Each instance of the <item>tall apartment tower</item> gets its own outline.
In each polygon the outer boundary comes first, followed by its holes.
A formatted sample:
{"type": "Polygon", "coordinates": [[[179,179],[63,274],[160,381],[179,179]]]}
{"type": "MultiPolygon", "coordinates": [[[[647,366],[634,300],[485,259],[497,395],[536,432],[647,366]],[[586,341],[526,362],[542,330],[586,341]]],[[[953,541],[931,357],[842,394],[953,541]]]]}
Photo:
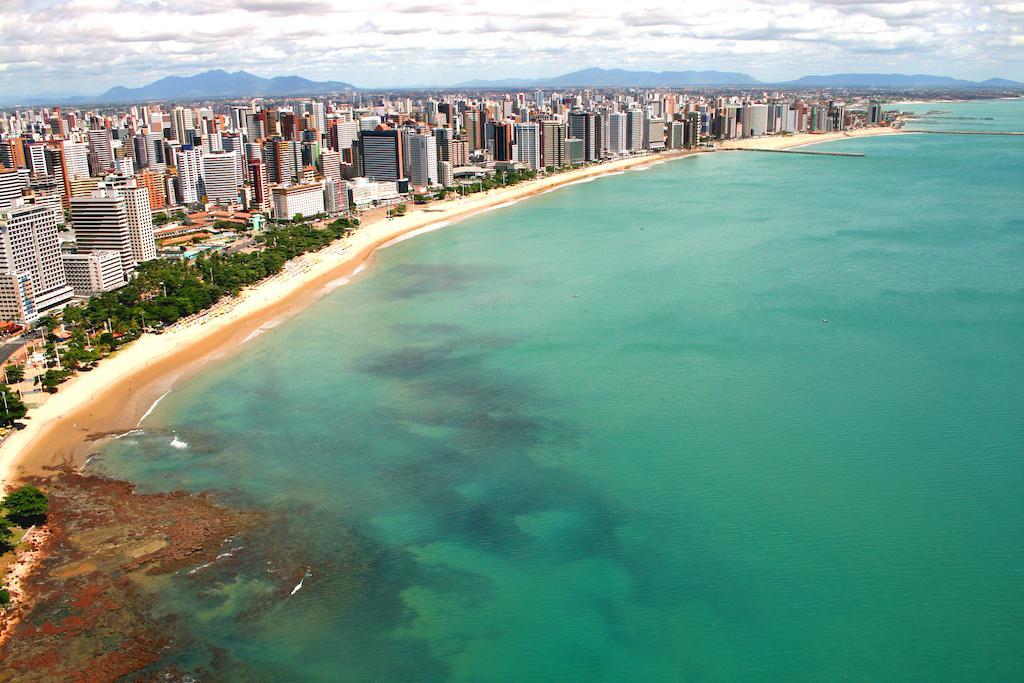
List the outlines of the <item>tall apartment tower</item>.
{"type": "Polygon", "coordinates": [[[260,159],[254,159],[249,162],[249,175],[252,180],[253,196],[253,205],[249,208],[254,211],[261,211],[266,212],[270,210],[271,203],[270,190],[266,167],[260,159]]]}
{"type": "Polygon", "coordinates": [[[73,296],[73,288],[68,284],[61,256],[58,226],[61,211],[50,204],[26,203],[19,198],[13,207],[0,211],[0,318],[27,323],[32,322],[43,312],[66,302],[73,296]]]}
{"type": "Polygon", "coordinates": [[[321,153],[319,160],[320,170],[325,179],[332,181],[329,185],[325,183],[325,205],[330,213],[329,206],[331,202],[328,194],[333,195],[333,205],[337,207],[334,211],[343,211],[347,206],[347,194],[344,190],[344,184],[342,174],[342,156],[340,152],[333,150],[326,150],[321,153]]]}
{"type": "Polygon", "coordinates": [[[466,139],[470,152],[486,148],[486,138],[485,134],[487,118],[486,112],[479,110],[471,110],[464,113],[464,124],[466,135],[466,139]]]}
{"type": "Polygon", "coordinates": [[[408,152],[410,171],[409,179],[412,185],[418,187],[426,187],[437,185],[439,181],[438,169],[437,146],[436,139],[433,135],[423,134],[414,134],[409,137],[409,147],[408,152]]]}
{"type": "Polygon", "coordinates": [[[157,258],[152,211],[149,189],[138,182],[137,177],[110,176],[105,183],[100,183],[99,188],[112,188],[125,199],[131,243],[131,257],[134,265],[157,258]]]}
{"type": "Polygon", "coordinates": [[[569,137],[584,140],[584,160],[590,162],[599,161],[602,149],[601,132],[601,120],[597,113],[589,111],[574,111],[569,113],[569,137]]]}
{"type": "Polygon", "coordinates": [[[642,110],[636,109],[631,109],[626,112],[626,146],[629,151],[638,151],[644,148],[645,133],[644,126],[644,114],[642,110]]]}
{"type": "Polygon", "coordinates": [[[512,147],[513,143],[512,136],[512,128],[511,124],[507,122],[499,123],[496,122],[493,127],[494,131],[494,142],[493,157],[495,161],[512,161],[512,147]]]}
{"type": "Polygon", "coordinates": [[[541,165],[545,168],[550,167],[559,168],[567,164],[565,147],[566,133],[566,127],[561,121],[549,120],[541,123],[542,152],[541,157],[541,165]]]}
{"type": "Polygon", "coordinates": [[[26,174],[21,173],[15,168],[5,168],[0,165],[0,210],[12,208],[17,200],[21,198],[23,190],[26,186],[26,174]]]}
{"type": "Polygon", "coordinates": [[[182,202],[186,204],[199,203],[199,183],[201,176],[201,153],[199,149],[189,144],[183,144],[175,154],[175,162],[178,172],[182,202]]]}
{"type": "Polygon", "coordinates": [[[606,148],[610,153],[617,155],[625,153],[628,148],[626,140],[626,114],[619,112],[615,112],[608,115],[608,130],[606,148]]]}
{"type": "Polygon", "coordinates": [[[111,132],[105,128],[93,129],[88,131],[89,145],[92,151],[95,161],[97,169],[100,173],[105,172],[109,172],[115,168],[113,146],[111,132]]]}
{"type": "Polygon", "coordinates": [[[126,199],[113,187],[102,187],[92,192],[89,197],[74,197],[71,201],[72,221],[75,233],[77,248],[80,253],[91,253],[97,251],[117,251],[121,256],[122,267],[127,275],[134,271],[135,261],[132,246],[132,240],[126,199]]]}
{"type": "Polygon", "coordinates": [[[517,123],[515,127],[517,160],[527,164],[533,170],[539,170],[541,166],[541,152],[540,127],[537,123],[517,123]]]}
{"type": "Polygon", "coordinates": [[[395,181],[403,178],[402,172],[403,166],[402,149],[399,131],[392,129],[361,131],[359,135],[359,155],[362,167],[362,175],[380,181],[395,181]]]}
{"type": "Polygon", "coordinates": [[[201,158],[203,177],[206,195],[211,202],[227,205],[237,203],[239,196],[239,189],[243,181],[240,171],[240,157],[238,151],[210,153],[201,158]]]}

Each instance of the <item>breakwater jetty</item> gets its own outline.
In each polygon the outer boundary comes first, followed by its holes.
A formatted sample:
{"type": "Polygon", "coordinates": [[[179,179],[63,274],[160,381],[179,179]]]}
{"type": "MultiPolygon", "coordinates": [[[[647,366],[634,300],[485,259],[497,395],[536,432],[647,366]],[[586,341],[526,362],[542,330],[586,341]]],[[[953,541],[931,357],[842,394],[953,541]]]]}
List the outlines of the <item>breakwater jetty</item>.
{"type": "Polygon", "coordinates": [[[733,151],[763,152],[772,153],[811,155],[820,156],[859,157],[864,157],[865,153],[852,152],[817,151],[796,149],[773,149],[751,148],[733,148],[733,151]]]}
{"type": "Polygon", "coordinates": [[[953,135],[987,135],[1010,136],[1024,136],[1024,132],[1018,131],[978,131],[956,130],[913,130],[909,132],[930,134],[953,135]]]}

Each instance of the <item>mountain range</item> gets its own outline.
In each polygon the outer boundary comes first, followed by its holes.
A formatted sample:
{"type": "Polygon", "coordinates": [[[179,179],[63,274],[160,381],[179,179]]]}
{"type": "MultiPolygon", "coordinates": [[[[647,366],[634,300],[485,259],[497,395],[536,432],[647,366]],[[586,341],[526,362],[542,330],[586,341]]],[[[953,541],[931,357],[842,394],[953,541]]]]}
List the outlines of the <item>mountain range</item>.
{"type": "Polygon", "coordinates": [[[550,78],[532,79],[507,79],[498,81],[474,80],[456,84],[454,87],[550,87],[585,86],[623,87],[627,86],[644,87],[662,87],[696,85],[737,85],[758,84],[758,80],[746,74],[734,72],[706,71],[635,71],[616,69],[589,68],[550,78]]]}
{"type": "MultiPolygon", "coordinates": [[[[977,82],[942,76],[925,75],[849,73],[805,76],[793,81],[770,83],[761,81],[745,73],[714,71],[641,71],[618,69],[589,68],[553,77],[528,79],[474,80],[443,87],[478,89],[535,88],[556,88],[578,86],[611,87],[666,87],[732,85],[744,86],[767,85],[806,87],[913,88],[927,87],[950,88],[1021,88],[1024,83],[998,78],[977,82]]],[[[339,81],[315,81],[296,76],[265,78],[243,71],[230,72],[217,69],[186,77],[170,76],[138,88],[116,86],[99,95],[48,94],[16,100],[6,98],[13,103],[29,106],[58,103],[88,105],[156,101],[183,101],[205,99],[315,95],[358,90],[353,84],[339,81]]]]}
{"type": "MultiPolygon", "coordinates": [[[[244,71],[228,72],[219,68],[188,77],[172,76],[163,78],[141,87],[135,88],[116,86],[99,95],[93,96],[65,96],[58,101],[76,104],[93,104],[180,100],[192,100],[208,98],[276,97],[323,94],[357,90],[352,84],[339,81],[314,81],[296,76],[265,78],[244,71]]],[[[49,103],[54,99],[28,98],[23,104],[49,103]]]]}
{"type": "Polygon", "coordinates": [[[634,71],[619,69],[591,68],[554,77],[534,79],[474,80],[457,84],[453,87],[474,88],[562,87],[568,86],[653,87],[720,85],[780,85],[814,87],[918,88],[923,87],[1022,87],[1024,83],[995,78],[980,82],[930,75],[851,73],[806,76],[792,81],[776,82],[763,82],[745,73],[712,71],[634,71]]]}

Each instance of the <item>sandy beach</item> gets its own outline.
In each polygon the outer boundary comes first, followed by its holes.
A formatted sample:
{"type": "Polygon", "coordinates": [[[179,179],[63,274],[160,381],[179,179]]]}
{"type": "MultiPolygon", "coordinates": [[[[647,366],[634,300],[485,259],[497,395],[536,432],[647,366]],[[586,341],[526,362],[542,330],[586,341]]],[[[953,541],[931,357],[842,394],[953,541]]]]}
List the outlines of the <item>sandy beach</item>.
{"type": "MultiPolygon", "coordinates": [[[[486,210],[576,182],[700,153],[700,150],[683,150],[608,162],[469,197],[446,200],[400,217],[378,221],[318,252],[293,259],[282,272],[190,319],[181,321],[160,335],[148,334],[98,364],[94,370],[74,376],[41,406],[31,411],[25,428],[15,433],[0,446],[0,482],[7,488],[19,477],[39,475],[56,465],[81,465],[90,449],[107,437],[136,428],[154,405],[175,383],[199,371],[207,363],[242,349],[245,342],[305,307],[351,277],[377,249],[397,239],[436,229],[486,210]]],[[[783,149],[817,142],[900,132],[889,128],[873,128],[843,133],[790,135],[729,141],[720,145],[721,149],[783,149]]]]}
{"type": "Polygon", "coordinates": [[[729,140],[720,144],[717,148],[725,150],[747,149],[768,150],[780,150],[833,141],[883,135],[904,134],[902,129],[887,127],[875,127],[828,133],[808,133],[729,140]]]}
{"type": "Polygon", "coordinates": [[[649,156],[633,157],[596,165],[489,192],[446,200],[407,215],[375,222],[318,252],[307,254],[290,261],[282,272],[245,290],[236,298],[223,301],[196,317],[180,321],[160,335],[147,334],[104,360],[88,373],[79,373],[62,385],[58,392],[29,414],[25,428],[12,434],[0,447],[0,481],[7,489],[17,478],[45,474],[50,467],[67,464],[80,466],[89,450],[106,437],[133,429],[174,383],[200,370],[206,364],[242,348],[245,342],[305,307],[335,287],[345,283],[376,250],[389,242],[438,228],[489,209],[579,181],[694,154],[695,149],[649,156]]]}

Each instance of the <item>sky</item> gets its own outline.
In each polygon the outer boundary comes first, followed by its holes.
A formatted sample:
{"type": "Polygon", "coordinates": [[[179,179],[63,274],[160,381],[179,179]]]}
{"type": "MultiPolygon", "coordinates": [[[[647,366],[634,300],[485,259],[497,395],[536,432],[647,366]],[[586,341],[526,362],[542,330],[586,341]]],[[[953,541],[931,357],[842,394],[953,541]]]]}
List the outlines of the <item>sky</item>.
{"type": "Polygon", "coordinates": [[[167,75],[190,75],[213,68],[248,71],[263,76],[299,75],[316,80],[342,80],[360,87],[447,85],[466,80],[553,76],[591,66],[649,70],[714,70],[743,72],[765,81],[783,81],[806,75],[842,72],[927,73],[976,80],[1001,77],[1024,81],[1024,1],[954,2],[935,0],[732,0],[656,2],[641,0],[448,0],[391,0],[378,4],[345,0],[0,0],[0,96],[100,93],[117,84],[135,88],[167,75]]]}

